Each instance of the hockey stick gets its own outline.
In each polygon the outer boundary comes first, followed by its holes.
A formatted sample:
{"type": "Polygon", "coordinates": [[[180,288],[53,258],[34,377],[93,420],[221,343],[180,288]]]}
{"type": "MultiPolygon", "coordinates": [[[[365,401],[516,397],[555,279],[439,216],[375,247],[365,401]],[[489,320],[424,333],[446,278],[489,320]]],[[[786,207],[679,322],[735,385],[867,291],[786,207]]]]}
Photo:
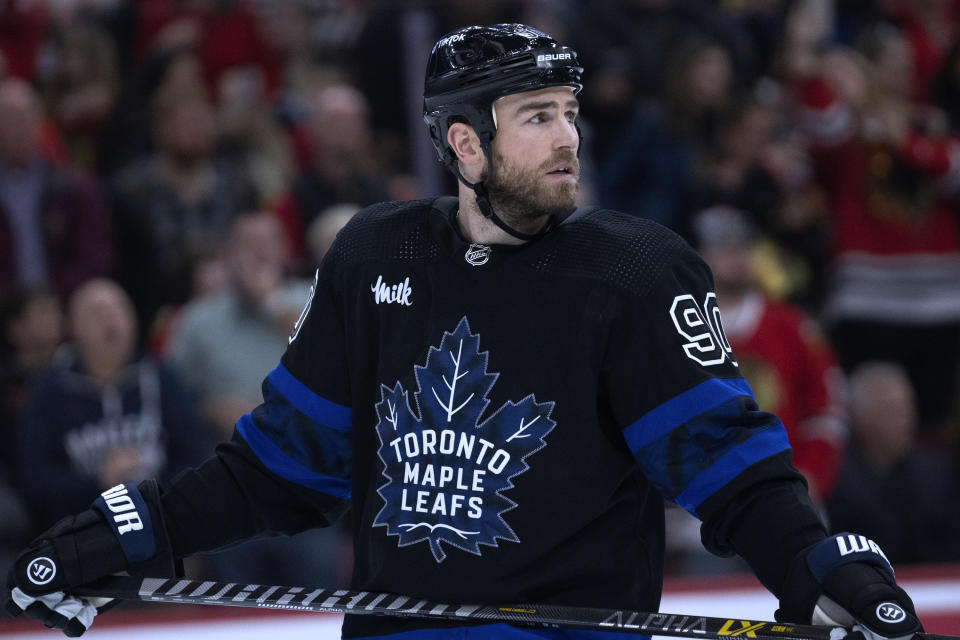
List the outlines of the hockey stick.
{"type": "MultiPolygon", "coordinates": [[[[217,605],[322,612],[426,618],[465,622],[506,623],[531,627],[561,627],[716,640],[840,640],[848,632],[843,628],[785,624],[771,622],[625,610],[530,604],[490,605],[446,604],[386,593],[189,580],[111,576],[71,591],[73,595],[162,602],[217,605]]],[[[916,640],[960,640],[956,637],[931,634],[917,634],[916,640]]]]}

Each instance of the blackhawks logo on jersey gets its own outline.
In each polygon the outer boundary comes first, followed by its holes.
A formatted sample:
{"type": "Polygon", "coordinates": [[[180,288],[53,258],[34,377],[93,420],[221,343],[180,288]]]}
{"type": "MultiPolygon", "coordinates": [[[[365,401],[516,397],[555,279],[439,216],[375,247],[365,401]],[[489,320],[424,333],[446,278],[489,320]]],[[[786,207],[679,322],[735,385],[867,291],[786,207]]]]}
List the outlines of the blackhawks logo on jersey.
{"type": "Polygon", "coordinates": [[[513,479],[528,470],[527,458],[545,446],[545,437],[556,424],[550,417],[554,402],[537,402],[532,393],[518,402],[508,401],[480,423],[481,417],[489,403],[487,397],[499,375],[487,372],[488,352],[481,352],[479,335],[472,334],[465,316],[453,332],[445,332],[438,348],[430,346],[425,365],[413,367],[418,386],[412,407],[409,394],[398,382],[391,388],[381,384],[381,400],[375,405],[379,419],[376,429],[380,442],[379,453],[387,480],[378,490],[385,503],[372,525],[386,527],[388,535],[397,536],[400,547],[426,541],[438,563],[446,559],[446,544],[480,556],[480,545],[498,546],[498,539],[519,542],[519,538],[504,519],[504,513],[518,505],[505,495],[514,486],[513,479]]]}

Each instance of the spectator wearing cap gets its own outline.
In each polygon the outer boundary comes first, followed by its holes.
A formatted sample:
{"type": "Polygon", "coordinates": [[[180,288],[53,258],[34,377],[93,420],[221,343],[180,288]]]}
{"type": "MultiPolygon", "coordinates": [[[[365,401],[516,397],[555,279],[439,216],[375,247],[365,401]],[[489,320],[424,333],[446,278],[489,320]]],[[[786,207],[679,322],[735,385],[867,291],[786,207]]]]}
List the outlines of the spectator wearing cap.
{"type": "MultiPolygon", "coordinates": [[[[799,308],[768,296],[760,285],[761,275],[758,258],[761,241],[751,217],[744,211],[723,204],[697,212],[691,219],[692,240],[713,272],[718,305],[722,318],[722,326],[743,375],[752,388],[760,409],[773,413],[783,421],[794,453],[793,463],[806,479],[813,502],[823,508],[824,500],[834,488],[846,440],[845,416],[839,400],[842,375],[834,362],[831,350],[813,323],[799,308]]],[[[667,558],[671,572],[690,575],[742,572],[748,569],[741,561],[718,558],[704,551],[700,541],[699,522],[677,507],[666,510],[667,558]]]]}
{"type": "MultiPolygon", "coordinates": [[[[749,214],[733,207],[719,205],[697,212],[691,219],[692,240],[713,272],[717,301],[723,321],[723,329],[743,374],[752,389],[761,410],[773,413],[782,421],[793,449],[793,463],[806,479],[814,503],[824,510],[824,501],[834,488],[846,440],[845,416],[840,402],[842,375],[834,362],[832,351],[812,321],[799,308],[768,296],[760,285],[761,273],[758,257],[761,240],[749,214]]],[[[742,572],[748,568],[738,561],[720,560],[704,551],[700,542],[699,523],[680,509],[668,508],[666,514],[668,564],[672,572],[693,575],[742,572]]]]}
{"type": "Polygon", "coordinates": [[[718,306],[721,311],[724,328],[744,376],[752,387],[762,410],[772,412],[782,420],[794,451],[794,464],[806,477],[813,500],[820,504],[833,489],[842,456],[846,435],[845,417],[840,398],[842,378],[831,349],[812,320],[793,304],[769,298],[759,285],[758,267],[755,260],[759,239],[748,214],[738,209],[718,205],[700,212],[693,219],[695,243],[714,274],[718,306]]]}

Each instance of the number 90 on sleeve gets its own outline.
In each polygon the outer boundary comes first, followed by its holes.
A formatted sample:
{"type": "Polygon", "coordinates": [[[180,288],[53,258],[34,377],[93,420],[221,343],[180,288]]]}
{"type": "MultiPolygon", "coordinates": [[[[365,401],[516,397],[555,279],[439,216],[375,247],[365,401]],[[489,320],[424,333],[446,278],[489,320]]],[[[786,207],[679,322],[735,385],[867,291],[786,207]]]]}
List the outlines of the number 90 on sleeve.
{"type": "Polygon", "coordinates": [[[687,357],[704,366],[722,365],[728,359],[733,366],[738,366],[732,355],[732,350],[724,332],[715,293],[708,292],[701,307],[691,294],[683,294],[675,297],[670,308],[670,316],[677,331],[686,342],[682,346],[687,357]]]}

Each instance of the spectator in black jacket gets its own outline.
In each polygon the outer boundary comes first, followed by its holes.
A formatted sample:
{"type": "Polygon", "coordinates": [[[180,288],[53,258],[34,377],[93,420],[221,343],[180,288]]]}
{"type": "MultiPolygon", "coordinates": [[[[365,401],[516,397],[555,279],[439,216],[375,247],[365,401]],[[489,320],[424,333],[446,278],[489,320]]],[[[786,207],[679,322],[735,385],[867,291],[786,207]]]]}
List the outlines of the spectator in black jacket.
{"type": "Polygon", "coordinates": [[[136,354],[136,324],[131,303],[120,287],[110,280],[96,279],[82,286],[71,298],[68,316],[73,340],[58,353],[54,367],[38,380],[21,420],[18,441],[18,474],[22,491],[30,504],[35,506],[37,526],[44,527],[87,503],[89,495],[119,484],[156,476],[167,477],[201,458],[204,450],[203,432],[191,399],[181,382],[161,362],[136,354]]]}
{"type": "Polygon", "coordinates": [[[947,562],[960,560],[960,510],[960,499],[949,460],[936,452],[925,450],[916,444],[918,419],[913,387],[906,373],[899,365],[883,362],[871,362],[860,366],[850,377],[850,422],[852,438],[833,493],[827,503],[830,525],[834,531],[859,531],[878,543],[893,563],[947,562]]]}
{"type": "Polygon", "coordinates": [[[247,175],[232,164],[214,156],[216,137],[215,111],[201,87],[173,85],[158,90],[153,113],[157,152],[130,163],[116,175],[113,193],[118,255],[117,278],[131,295],[143,330],[148,332],[157,311],[163,304],[182,304],[186,297],[181,281],[191,255],[201,248],[219,244],[235,215],[256,208],[258,195],[247,175]]]}
{"type": "Polygon", "coordinates": [[[15,426],[24,407],[31,384],[51,365],[56,350],[63,340],[63,315],[60,302],[55,292],[45,287],[23,287],[0,300],[0,469],[9,474],[15,460],[15,426]]]}

